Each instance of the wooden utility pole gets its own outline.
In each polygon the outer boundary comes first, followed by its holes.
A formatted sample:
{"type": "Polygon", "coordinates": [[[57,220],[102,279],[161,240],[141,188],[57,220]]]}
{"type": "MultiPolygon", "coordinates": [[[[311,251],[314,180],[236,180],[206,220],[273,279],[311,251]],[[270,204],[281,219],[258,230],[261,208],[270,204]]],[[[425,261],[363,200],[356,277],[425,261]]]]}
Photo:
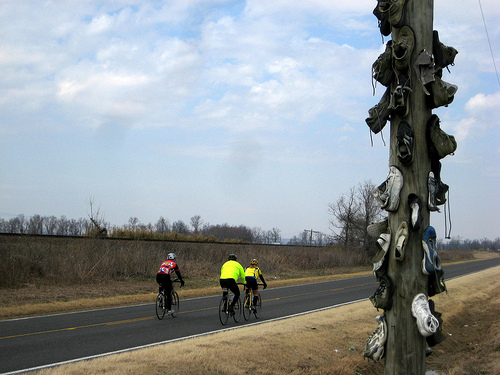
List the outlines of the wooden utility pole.
{"type": "MultiPolygon", "coordinates": [[[[402,117],[395,115],[391,116],[390,137],[390,165],[398,166],[404,177],[404,183],[400,196],[400,203],[397,211],[389,213],[389,224],[393,240],[390,248],[387,272],[394,284],[393,304],[392,309],[386,311],[387,331],[385,375],[401,375],[408,374],[423,375],[425,371],[425,358],[426,340],[419,332],[411,310],[414,296],[420,293],[427,294],[427,278],[422,271],[422,260],[423,256],[422,243],[423,232],[430,225],[430,214],[426,205],[428,194],[427,180],[431,167],[426,138],[426,127],[432,111],[426,103],[426,96],[414,66],[415,60],[423,49],[432,53],[433,14],[433,0],[405,0],[404,23],[414,31],[415,42],[408,68],[410,79],[409,111],[407,115],[402,117]],[[396,233],[401,222],[410,220],[410,209],[408,203],[408,194],[417,194],[422,200],[422,225],[418,231],[410,231],[405,248],[405,255],[403,261],[397,261],[393,256],[396,243],[396,233]],[[403,119],[413,127],[414,135],[413,162],[408,166],[404,166],[397,157],[397,132],[399,124],[403,119]]],[[[392,42],[397,44],[401,29],[392,27],[392,42]]]]}

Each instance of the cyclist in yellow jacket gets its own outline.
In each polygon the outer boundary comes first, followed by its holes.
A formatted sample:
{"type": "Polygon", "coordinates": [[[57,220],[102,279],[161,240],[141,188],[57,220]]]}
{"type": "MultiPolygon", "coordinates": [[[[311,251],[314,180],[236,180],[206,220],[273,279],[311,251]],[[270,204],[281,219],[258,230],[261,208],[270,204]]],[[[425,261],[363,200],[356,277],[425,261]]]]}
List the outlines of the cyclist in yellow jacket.
{"type": "Polygon", "coordinates": [[[267,284],[258,265],[257,259],[252,259],[249,267],[245,271],[245,275],[247,290],[252,290],[253,294],[253,303],[254,307],[257,303],[258,297],[258,286],[257,277],[259,277],[263,284],[263,289],[267,289],[267,284]]]}
{"type": "Polygon", "coordinates": [[[229,254],[228,261],[224,263],[221,269],[220,282],[221,288],[228,288],[234,295],[233,301],[229,305],[229,310],[230,312],[234,311],[233,308],[234,305],[240,296],[240,291],[236,281],[240,278],[242,283],[246,282],[245,281],[245,273],[243,268],[239,262],[237,262],[237,256],[234,254],[229,254]]]}

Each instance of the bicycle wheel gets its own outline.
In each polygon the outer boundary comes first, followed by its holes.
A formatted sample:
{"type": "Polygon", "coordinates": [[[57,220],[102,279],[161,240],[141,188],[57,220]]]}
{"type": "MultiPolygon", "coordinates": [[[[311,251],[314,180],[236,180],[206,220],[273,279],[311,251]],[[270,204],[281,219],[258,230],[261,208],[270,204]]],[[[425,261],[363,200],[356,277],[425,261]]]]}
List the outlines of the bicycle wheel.
{"type": "Polygon", "coordinates": [[[171,309],[172,311],[171,316],[175,318],[178,314],[179,310],[179,297],[177,293],[178,292],[173,291],[172,294],[172,300],[171,309]]]}
{"type": "Polygon", "coordinates": [[[162,320],[165,314],[166,310],[166,305],[165,296],[161,293],[159,293],[156,299],[155,304],[157,318],[160,320],[162,320]]]}
{"type": "Polygon", "coordinates": [[[248,320],[250,318],[251,312],[251,308],[250,304],[251,300],[251,296],[248,292],[245,297],[245,302],[243,306],[243,316],[245,320],[248,320]]]}
{"type": "Polygon", "coordinates": [[[234,305],[233,304],[234,313],[233,318],[235,322],[239,322],[241,320],[242,310],[242,306],[241,301],[238,297],[238,299],[234,305]]]}
{"type": "Polygon", "coordinates": [[[261,304],[262,304],[260,295],[259,293],[256,304],[254,306],[254,314],[257,319],[259,318],[259,314],[261,309],[261,304]]]}
{"type": "Polygon", "coordinates": [[[219,318],[222,325],[226,325],[229,315],[228,311],[227,310],[227,297],[222,297],[219,304],[219,318]]]}

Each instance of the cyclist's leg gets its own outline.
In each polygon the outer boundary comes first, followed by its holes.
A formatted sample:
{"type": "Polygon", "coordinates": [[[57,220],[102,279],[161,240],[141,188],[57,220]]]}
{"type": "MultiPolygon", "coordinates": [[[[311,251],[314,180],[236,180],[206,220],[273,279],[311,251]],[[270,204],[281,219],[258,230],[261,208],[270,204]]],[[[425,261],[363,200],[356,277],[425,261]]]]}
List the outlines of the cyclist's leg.
{"type": "Polygon", "coordinates": [[[258,291],[258,286],[256,278],[252,277],[247,277],[246,280],[247,286],[252,290],[253,298],[252,302],[254,306],[255,305],[257,301],[258,291]]]}
{"type": "Polygon", "coordinates": [[[156,279],[157,282],[159,286],[159,293],[162,293],[164,291],[165,287],[164,288],[165,282],[165,276],[167,275],[161,274],[157,274],[156,279]]]}
{"type": "Polygon", "coordinates": [[[223,291],[223,299],[226,298],[227,300],[228,290],[230,287],[230,281],[233,279],[220,279],[220,285],[223,291]]]}
{"type": "Polygon", "coordinates": [[[226,294],[227,296],[227,291],[226,293],[225,289],[229,289],[230,285],[229,281],[233,279],[220,279],[220,285],[223,290],[223,295],[226,294]]]}
{"type": "Polygon", "coordinates": [[[172,282],[169,275],[167,275],[167,278],[166,278],[164,283],[166,300],[167,308],[167,310],[171,310],[172,301],[172,297],[171,293],[172,289],[172,282]]]}
{"type": "Polygon", "coordinates": [[[257,304],[259,292],[258,294],[258,288],[253,290],[253,305],[255,306],[257,304]]]}
{"type": "Polygon", "coordinates": [[[230,310],[238,300],[240,296],[240,291],[238,286],[235,280],[233,279],[229,279],[229,288],[234,295],[233,301],[230,304],[230,310]]]}

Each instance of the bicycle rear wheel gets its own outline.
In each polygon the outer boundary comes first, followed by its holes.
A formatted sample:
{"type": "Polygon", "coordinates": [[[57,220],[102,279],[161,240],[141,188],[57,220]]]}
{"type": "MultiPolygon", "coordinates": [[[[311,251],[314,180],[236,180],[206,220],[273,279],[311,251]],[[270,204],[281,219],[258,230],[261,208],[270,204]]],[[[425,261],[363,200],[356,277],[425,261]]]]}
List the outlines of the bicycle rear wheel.
{"type": "Polygon", "coordinates": [[[248,292],[245,297],[245,301],[243,307],[243,316],[245,320],[248,320],[250,318],[251,312],[251,296],[248,292]]]}
{"type": "Polygon", "coordinates": [[[238,297],[238,299],[234,305],[233,304],[234,313],[233,318],[235,322],[239,322],[241,320],[242,310],[242,306],[241,301],[238,297]]]}
{"type": "Polygon", "coordinates": [[[161,320],[162,320],[165,314],[166,310],[166,305],[165,296],[161,293],[159,293],[156,299],[155,304],[156,314],[158,319],[161,320]]]}
{"type": "Polygon", "coordinates": [[[228,301],[227,297],[222,297],[219,304],[219,319],[222,325],[226,325],[229,316],[228,307],[228,301]]]}
{"type": "Polygon", "coordinates": [[[179,297],[177,293],[176,291],[172,292],[172,300],[171,309],[172,311],[171,316],[175,318],[178,314],[179,310],[179,297]]]}
{"type": "Polygon", "coordinates": [[[260,293],[257,298],[257,301],[255,305],[254,306],[254,314],[257,319],[259,318],[259,314],[261,309],[261,303],[262,305],[260,293]]]}

